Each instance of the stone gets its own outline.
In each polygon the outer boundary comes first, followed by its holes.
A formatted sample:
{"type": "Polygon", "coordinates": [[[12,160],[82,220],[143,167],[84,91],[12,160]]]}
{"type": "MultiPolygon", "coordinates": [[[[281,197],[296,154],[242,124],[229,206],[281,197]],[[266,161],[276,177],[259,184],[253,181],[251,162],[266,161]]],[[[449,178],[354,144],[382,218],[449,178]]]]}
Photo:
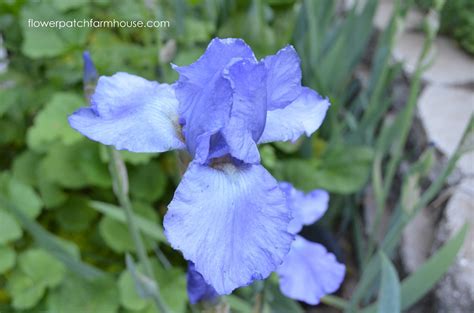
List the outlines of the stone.
{"type": "MultiPolygon", "coordinates": [[[[474,83],[474,59],[458,48],[455,42],[449,39],[440,36],[435,40],[433,53],[434,61],[432,65],[423,75],[423,79],[428,82],[437,84],[458,85],[474,83]]],[[[393,52],[394,57],[399,61],[404,62],[404,69],[410,76],[414,72],[417,60],[422,48],[425,36],[421,33],[416,33],[408,32],[401,35],[396,42],[393,52]]]]}
{"type": "MultiPolygon", "coordinates": [[[[471,115],[474,114],[474,91],[471,90],[438,85],[429,85],[423,91],[419,98],[418,105],[419,115],[427,134],[429,140],[442,152],[449,157],[453,154],[457,146],[460,142],[462,135],[469,122],[471,115]]],[[[464,174],[474,174],[474,152],[472,151],[465,154],[459,161],[458,166],[464,174]]]]}
{"type": "Polygon", "coordinates": [[[402,238],[402,243],[400,247],[401,257],[405,270],[409,273],[415,272],[428,258],[430,256],[435,236],[435,227],[436,217],[429,206],[422,209],[410,222],[403,231],[402,238]]]}
{"type": "Polygon", "coordinates": [[[466,222],[469,224],[469,230],[457,259],[448,272],[439,284],[436,291],[436,295],[438,302],[438,313],[458,313],[471,312],[474,307],[474,178],[469,178],[462,181],[449,201],[446,209],[444,221],[438,235],[444,241],[450,238],[460,230],[466,222]]]}
{"type": "MultiPolygon", "coordinates": [[[[394,8],[394,1],[380,1],[375,14],[373,24],[380,30],[384,30],[388,25],[392,16],[394,8]]],[[[419,11],[412,9],[407,14],[403,22],[403,28],[406,30],[418,29],[421,24],[423,19],[423,15],[419,11]]]]}

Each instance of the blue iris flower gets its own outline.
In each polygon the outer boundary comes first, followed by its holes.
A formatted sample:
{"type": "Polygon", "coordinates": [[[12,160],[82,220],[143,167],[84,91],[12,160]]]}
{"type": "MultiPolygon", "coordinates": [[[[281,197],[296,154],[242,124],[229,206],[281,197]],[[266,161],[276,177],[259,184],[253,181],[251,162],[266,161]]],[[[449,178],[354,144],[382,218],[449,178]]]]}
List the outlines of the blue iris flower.
{"type": "MultiPolygon", "coordinates": [[[[323,245],[313,242],[307,240],[300,235],[296,235],[295,240],[292,244],[290,251],[282,263],[277,269],[280,279],[280,288],[283,294],[291,298],[302,301],[314,305],[319,303],[321,297],[334,292],[339,288],[343,280],[345,273],[345,266],[338,262],[333,254],[328,252],[323,245]]],[[[290,223],[289,232],[296,234],[306,225],[312,224],[322,217],[328,207],[329,196],[326,191],[318,189],[306,194],[301,191],[296,189],[290,184],[285,182],[281,182],[280,187],[287,197],[287,202],[293,214],[293,218],[290,223]]]]}
{"type": "Polygon", "coordinates": [[[217,300],[219,296],[214,288],[208,284],[206,282],[201,274],[197,272],[193,263],[189,262],[188,266],[187,279],[187,291],[189,300],[191,304],[195,304],[200,301],[205,301],[212,302],[217,300]]]}
{"type": "MultiPolygon", "coordinates": [[[[334,255],[328,252],[324,246],[308,240],[297,234],[289,252],[284,259],[282,264],[276,269],[280,279],[280,290],[287,297],[314,305],[318,304],[323,296],[334,292],[341,286],[345,273],[345,266],[337,261],[334,255]]],[[[288,229],[293,234],[300,232],[304,225],[312,224],[322,217],[328,207],[329,195],[326,191],[318,189],[306,194],[296,189],[290,183],[282,182],[278,185],[285,195],[288,206],[291,210],[293,216],[288,229]]],[[[203,280],[196,279],[191,282],[188,278],[188,295],[192,304],[201,301],[211,301],[217,298],[214,289],[203,280]]],[[[187,274],[202,278],[192,266],[187,274]]]]}
{"type": "Polygon", "coordinates": [[[292,46],[287,46],[275,54],[258,61],[249,46],[241,39],[216,39],[212,40],[204,54],[190,66],[172,66],[179,74],[179,79],[174,85],[162,84],[125,73],[118,73],[110,77],[100,77],[95,92],[91,97],[91,106],[79,109],[68,118],[72,127],[91,139],[121,149],[137,152],[162,152],[175,149],[187,150],[192,159],[176,191],[164,220],[165,233],[171,245],[182,252],[185,259],[193,262],[196,269],[219,294],[228,294],[238,287],[250,284],[254,279],[264,279],[281,264],[288,253],[295,235],[288,231],[291,213],[284,194],[273,177],[261,164],[257,144],[275,141],[295,141],[303,134],[310,135],[320,127],[330,103],[314,91],[301,85],[300,59],[292,46]]]}

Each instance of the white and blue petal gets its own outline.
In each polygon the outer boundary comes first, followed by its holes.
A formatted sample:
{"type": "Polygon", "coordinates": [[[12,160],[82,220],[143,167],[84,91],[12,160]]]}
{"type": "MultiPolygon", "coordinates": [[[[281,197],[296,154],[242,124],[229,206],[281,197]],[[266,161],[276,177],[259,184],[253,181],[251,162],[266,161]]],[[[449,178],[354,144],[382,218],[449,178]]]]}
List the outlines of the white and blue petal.
{"type": "Polygon", "coordinates": [[[269,56],[263,59],[263,60],[268,72],[267,82],[268,106],[268,110],[280,109],[286,107],[297,98],[302,91],[301,82],[302,75],[299,56],[293,47],[290,45],[278,51],[276,55],[269,56]]]}
{"type": "Polygon", "coordinates": [[[266,70],[263,63],[257,63],[247,59],[243,59],[234,63],[224,70],[224,75],[231,83],[233,95],[232,108],[230,114],[230,119],[222,131],[223,136],[227,143],[229,148],[229,153],[234,157],[247,163],[259,163],[260,157],[256,142],[258,141],[264,129],[267,109],[266,102],[266,93],[265,88],[266,70]]]}
{"type": "Polygon", "coordinates": [[[213,286],[219,294],[229,294],[236,288],[247,285],[257,279],[264,279],[281,264],[289,249],[294,236],[287,231],[291,215],[286,203],[286,200],[276,181],[262,166],[245,164],[237,165],[227,162],[209,167],[193,162],[189,166],[169,206],[164,221],[165,233],[172,247],[181,251],[186,259],[194,263],[197,271],[202,274],[206,282],[213,286]]]}
{"type": "Polygon", "coordinates": [[[175,97],[174,90],[168,85],[150,81],[143,78],[125,73],[118,73],[110,77],[100,76],[95,92],[91,98],[91,107],[81,108],[69,117],[69,122],[72,127],[89,138],[107,145],[112,145],[120,150],[124,149],[134,152],[159,152],[184,148],[184,144],[181,138],[178,120],[178,102],[175,97]]]}
{"type": "Polygon", "coordinates": [[[341,286],[345,273],[345,266],[337,261],[334,255],[326,250],[324,246],[307,240],[300,236],[296,236],[289,253],[286,257],[282,265],[278,267],[277,272],[280,278],[280,288],[283,294],[293,299],[305,302],[312,305],[318,304],[323,296],[334,292],[341,286]]]}
{"type": "Polygon", "coordinates": [[[330,104],[328,100],[323,98],[317,93],[309,88],[302,87],[302,91],[296,99],[285,107],[268,111],[267,115],[265,128],[263,133],[258,142],[263,143],[277,141],[295,141],[303,134],[309,136],[319,128],[323,121],[330,104]]]}
{"type": "Polygon", "coordinates": [[[308,193],[304,193],[303,191],[294,188],[294,186],[287,182],[280,182],[279,185],[281,189],[285,194],[287,198],[287,203],[291,210],[293,218],[289,226],[289,232],[296,234],[301,231],[304,225],[308,225],[312,224],[321,218],[327,210],[329,201],[329,194],[327,191],[320,189],[315,189],[308,193]]]}
{"type": "Polygon", "coordinates": [[[195,62],[187,66],[172,66],[181,75],[175,86],[176,94],[180,103],[179,113],[188,150],[197,162],[203,163],[207,161],[209,154],[217,154],[212,149],[211,141],[215,141],[217,135],[220,143],[223,136],[217,134],[229,121],[232,104],[232,90],[229,80],[222,76],[224,68],[241,59],[249,59],[255,61],[255,57],[250,47],[242,39],[222,39],[216,38],[211,41],[203,55],[195,62]]]}
{"type": "Polygon", "coordinates": [[[189,300],[191,304],[195,304],[201,301],[207,301],[211,302],[216,300],[219,296],[213,287],[207,283],[199,272],[197,272],[193,263],[189,261],[187,276],[187,291],[189,300]]]}

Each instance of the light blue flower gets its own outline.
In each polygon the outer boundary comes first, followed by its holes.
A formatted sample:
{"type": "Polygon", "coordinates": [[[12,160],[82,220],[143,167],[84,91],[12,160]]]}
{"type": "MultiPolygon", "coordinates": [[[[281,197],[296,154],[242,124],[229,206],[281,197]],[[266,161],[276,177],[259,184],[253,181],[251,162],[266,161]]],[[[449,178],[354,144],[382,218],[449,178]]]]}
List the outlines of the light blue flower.
{"type": "Polygon", "coordinates": [[[200,273],[196,271],[193,263],[189,262],[188,266],[187,277],[187,291],[190,303],[195,304],[200,301],[205,301],[212,302],[217,300],[219,296],[213,287],[206,283],[206,282],[200,273]]]}
{"type": "MultiPolygon", "coordinates": [[[[326,295],[335,292],[340,286],[343,280],[345,273],[345,266],[337,261],[334,255],[328,252],[323,245],[307,240],[301,236],[297,235],[288,254],[281,265],[277,269],[280,279],[280,288],[283,294],[291,298],[302,301],[313,305],[318,304],[321,298],[326,295]]],[[[323,190],[315,190],[307,194],[294,188],[290,183],[280,183],[281,188],[287,196],[288,203],[293,213],[294,217],[290,225],[290,231],[296,234],[301,230],[303,226],[312,224],[318,220],[325,212],[328,206],[329,196],[327,192],[323,190]]]]}
{"type": "Polygon", "coordinates": [[[288,231],[291,215],[283,193],[275,180],[261,164],[257,145],[264,142],[295,140],[303,134],[310,135],[317,130],[324,118],[329,102],[314,91],[301,85],[300,61],[294,48],[288,45],[276,54],[259,61],[242,39],[213,39],[201,58],[189,66],[172,66],[181,75],[174,85],[161,84],[125,73],[118,73],[110,77],[101,77],[91,98],[91,106],[77,111],[68,118],[71,126],[88,137],[101,143],[136,152],[162,152],[175,149],[185,149],[193,158],[176,191],[164,220],[165,233],[172,246],[181,251],[186,259],[194,263],[196,269],[219,294],[227,294],[236,288],[266,277],[280,265],[290,248],[294,235],[288,231]]]}

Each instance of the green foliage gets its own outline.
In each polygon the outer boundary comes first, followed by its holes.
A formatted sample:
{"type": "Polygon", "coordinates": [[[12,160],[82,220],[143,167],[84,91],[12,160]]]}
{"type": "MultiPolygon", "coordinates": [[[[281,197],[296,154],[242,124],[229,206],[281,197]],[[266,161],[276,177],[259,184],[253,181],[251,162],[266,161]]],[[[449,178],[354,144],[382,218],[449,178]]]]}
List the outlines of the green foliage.
{"type": "Polygon", "coordinates": [[[0,246],[0,274],[4,273],[9,270],[15,265],[16,259],[16,253],[14,249],[8,246],[0,246]]]}
{"type": "Polygon", "coordinates": [[[79,277],[72,275],[62,283],[59,287],[52,291],[47,301],[49,312],[56,313],[69,312],[73,313],[96,312],[112,313],[117,312],[119,305],[119,299],[118,290],[115,281],[108,277],[93,281],[87,281],[79,277]]]}
{"type": "MultiPolygon", "coordinates": [[[[379,252],[389,257],[396,248],[403,228],[439,191],[459,155],[452,159],[436,181],[425,190],[423,182],[433,164],[433,150],[429,149],[408,169],[399,194],[392,188],[401,160],[408,161],[404,150],[416,106],[416,97],[420,89],[419,75],[413,79],[409,100],[401,110],[391,100],[391,86],[400,73],[400,65],[391,63],[391,51],[398,26],[408,7],[398,3],[389,27],[380,34],[374,34],[372,20],[378,1],[371,0],[342,14],[333,0],[162,1],[58,0],[41,1],[24,0],[0,2],[0,25],[9,63],[7,71],[0,75],[0,281],[0,311],[63,312],[120,312],[151,313],[156,311],[152,298],[157,289],[153,277],[157,281],[161,295],[173,313],[190,312],[186,295],[185,263],[180,255],[168,246],[160,222],[180,178],[174,154],[137,154],[125,151],[118,153],[127,165],[131,215],[151,261],[150,272],[140,261],[136,267],[131,260],[142,258],[130,231],[123,198],[115,199],[108,165],[112,162],[107,148],[89,140],[70,128],[66,119],[76,108],[86,105],[82,83],[82,52],[89,49],[100,74],[108,75],[121,70],[164,82],[173,82],[177,77],[167,62],[183,65],[192,63],[201,55],[210,39],[216,36],[242,37],[251,45],[258,57],[272,54],[289,43],[293,44],[301,57],[304,85],[312,87],[332,101],[329,113],[320,131],[310,138],[302,138],[294,143],[285,142],[259,146],[262,162],[278,179],[289,181],[305,191],[320,187],[331,191],[331,209],[324,223],[344,237],[345,245],[354,246],[360,256],[359,264],[347,273],[361,272],[361,278],[350,302],[330,296],[321,301],[342,309],[368,304],[381,277],[380,301],[362,309],[371,312],[399,302],[403,311],[423,296],[449,267],[464,238],[464,231],[447,244],[413,275],[398,283],[398,276],[386,256],[380,263],[379,252]],[[28,27],[28,19],[72,21],[92,18],[98,20],[140,20],[169,19],[172,27],[157,29],[28,27]],[[377,202],[376,221],[384,214],[389,199],[397,204],[388,230],[379,249],[375,248],[374,229],[364,238],[360,214],[360,199],[370,183],[377,202]],[[361,80],[357,70],[362,65],[371,67],[367,81],[361,80]],[[162,48],[173,40],[177,45],[176,51],[170,48],[163,61],[162,48]],[[389,110],[396,115],[394,123],[384,117],[389,110]]],[[[256,296],[261,294],[263,312],[304,312],[298,303],[283,296],[273,275],[262,287],[250,286],[222,299],[234,312],[253,313],[256,296]]],[[[468,50],[472,43],[472,9],[465,0],[448,1],[443,12],[444,29],[451,28],[468,50]]]]}
{"type": "Polygon", "coordinates": [[[82,140],[82,137],[79,133],[73,130],[69,125],[67,121],[67,117],[71,112],[80,107],[85,105],[85,101],[80,97],[73,93],[67,93],[63,92],[54,94],[49,102],[45,106],[40,113],[36,115],[34,125],[28,130],[27,138],[28,146],[33,150],[38,152],[47,151],[51,144],[58,142],[58,141],[66,145],[70,145],[82,140]]]}
{"type": "Polygon", "coordinates": [[[22,229],[13,217],[9,213],[4,211],[0,211],[0,244],[4,244],[17,239],[21,238],[22,234],[22,229]]]}
{"type": "MultiPolygon", "coordinates": [[[[440,28],[441,32],[454,38],[464,50],[474,56],[474,5],[472,1],[468,0],[450,0],[445,2],[444,6],[441,12],[441,23],[440,28]]],[[[428,9],[433,6],[433,0],[418,0],[417,3],[423,9],[428,9]]]]}
{"type": "Polygon", "coordinates": [[[395,268],[391,262],[386,255],[382,252],[380,255],[381,259],[382,269],[381,280],[381,284],[378,297],[379,301],[378,308],[378,313],[392,312],[395,313],[400,312],[400,284],[397,273],[395,268]]]}
{"type": "Polygon", "coordinates": [[[38,303],[44,294],[47,288],[52,288],[58,286],[64,278],[66,270],[63,264],[43,250],[39,249],[31,249],[19,255],[18,260],[19,267],[13,273],[8,282],[7,287],[13,298],[13,307],[17,309],[24,309],[31,308],[38,303]]]}

